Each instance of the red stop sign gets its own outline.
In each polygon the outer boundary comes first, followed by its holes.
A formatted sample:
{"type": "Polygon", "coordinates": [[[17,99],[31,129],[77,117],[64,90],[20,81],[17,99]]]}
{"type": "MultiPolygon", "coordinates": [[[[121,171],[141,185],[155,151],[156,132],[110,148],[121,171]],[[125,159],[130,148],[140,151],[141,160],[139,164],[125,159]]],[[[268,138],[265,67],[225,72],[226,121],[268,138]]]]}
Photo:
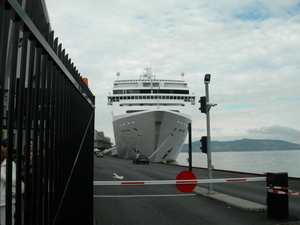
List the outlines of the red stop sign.
{"type": "Polygon", "coordinates": [[[176,180],[176,186],[178,190],[184,193],[188,193],[192,191],[193,191],[196,186],[197,182],[196,182],[196,176],[190,171],[182,171],[177,175],[176,180]],[[195,181],[183,182],[185,181],[177,181],[178,180],[195,180],[195,181]]]}

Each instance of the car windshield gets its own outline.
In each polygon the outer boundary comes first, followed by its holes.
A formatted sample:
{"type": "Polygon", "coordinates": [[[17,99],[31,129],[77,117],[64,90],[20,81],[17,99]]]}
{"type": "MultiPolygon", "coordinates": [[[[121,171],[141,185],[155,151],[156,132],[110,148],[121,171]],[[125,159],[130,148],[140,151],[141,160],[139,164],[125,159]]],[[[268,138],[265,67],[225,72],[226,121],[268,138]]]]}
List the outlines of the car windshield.
{"type": "Polygon", "coordinates": [[[143,154],[139,155],[139,158],[148,158],[147,155],[143,154]]]}

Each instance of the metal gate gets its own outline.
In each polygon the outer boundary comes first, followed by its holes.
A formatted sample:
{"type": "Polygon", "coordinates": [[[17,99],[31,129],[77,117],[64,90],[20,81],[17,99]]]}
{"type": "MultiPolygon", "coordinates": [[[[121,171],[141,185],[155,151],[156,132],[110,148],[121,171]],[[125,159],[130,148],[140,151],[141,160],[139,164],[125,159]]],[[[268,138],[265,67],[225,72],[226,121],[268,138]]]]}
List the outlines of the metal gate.
{"type": "Polygon", "coordinates": [[[45,12],[44,0],[0,0],[0,104],[2,108],[0,114],[3,119],[1,125],[1,142],[3,138],[7,148],[6,161],[6,201],[6,224],[10,224],[14,215],[15,224],[93,224],[93,147],[95,99],[93,94],[84,82],[76,68],[58,42],[50,28],[49,21],[45,12]],[[15,206],[15,212],[12,216],[12,206],[15,206]],[[12,186],[16,186],[16,191],[12,192],[12,186]]]}

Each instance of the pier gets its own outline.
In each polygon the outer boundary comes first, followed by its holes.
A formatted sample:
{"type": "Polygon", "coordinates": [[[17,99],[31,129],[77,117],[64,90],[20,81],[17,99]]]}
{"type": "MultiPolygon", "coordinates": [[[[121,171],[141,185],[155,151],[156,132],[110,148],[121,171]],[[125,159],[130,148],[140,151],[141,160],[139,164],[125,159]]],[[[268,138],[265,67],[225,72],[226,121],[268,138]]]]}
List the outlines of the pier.
{"type": "MultiPolygon", "coordinates": [[[[279,220],[268,218],[266,201],[267,195],[266,189],[267,185],[266,181],[246,182],[216,183],[212,185],[215,193],[210,195],[207,194],[207,184],[198,184],[192,193],[182,193],[177,189],[175,185],[136,185],[94,186],[94,204],[95,224],[138,224],[141,218],[143,224],[182,224],[185,222],[188,224],[293,224],[300,224],[299,212],[300,196],[289,196],[289,219],[279,220]]],[[[123,159],[107,156],[103,158],[94,158],[94,181],[132,181],[153,180],[157,181],[162,180],[174,180],[181,171],[188,170],[188,167],[182,166],[158,163],[142,164],[133,164],[131,159],[123,159]],[[113,174],[116,174],[123,179],[116,178],[113,174]]],[[[225,179],[224,178],[259,177],[266,178],[263,174],[255,174],[213,170],[213,178],[225,179]]],[[[207,170],[203,168],[193,168],[193,172],[198,179],[207,179],[207,170]]],[[[289,179],[289,189],[300,192],[300,179],[289,179]]]]}

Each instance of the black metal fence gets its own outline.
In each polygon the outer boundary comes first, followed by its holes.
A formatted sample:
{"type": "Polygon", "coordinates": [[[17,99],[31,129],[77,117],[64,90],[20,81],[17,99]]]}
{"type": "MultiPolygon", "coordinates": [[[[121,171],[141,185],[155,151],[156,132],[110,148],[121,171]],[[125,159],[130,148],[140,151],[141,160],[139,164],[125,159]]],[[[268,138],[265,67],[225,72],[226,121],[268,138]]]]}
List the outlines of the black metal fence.
{"type": "Polygon", "coordinates": [[[6,224],[11,224],[15,218],[15,224],[93,224],[93,147],[94,125],[94,97],[66,53],[58,43],[58,38],[54,39],[54,32],[50,30],[49,22],[45,13],[44,0],[0,0],[0,104],[2,108],[0,114],[3,119],[1,126],[1,140],[7,139],[6,169],[0,174],[6,181],[5,202],[6,213],[5,211],[6,224]],[[17,186],[13,193],[12,186],[17,186]],[[15,212],[11,209],[15,207],[15,212]]]}

